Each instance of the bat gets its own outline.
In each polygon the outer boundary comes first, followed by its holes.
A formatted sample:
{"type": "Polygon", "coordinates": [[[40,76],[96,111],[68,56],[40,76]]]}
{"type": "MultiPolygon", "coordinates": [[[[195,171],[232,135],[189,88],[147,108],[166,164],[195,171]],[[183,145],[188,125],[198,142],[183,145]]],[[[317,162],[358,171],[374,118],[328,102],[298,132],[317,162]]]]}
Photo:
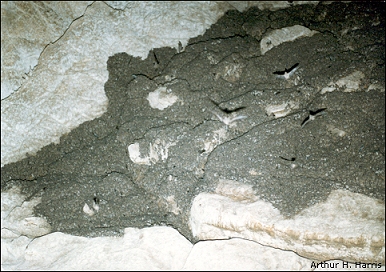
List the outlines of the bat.
{"type": "Polygon", "coordinates": [[[154,51],[153,52],[154,59],[155,61],[153,63],[155,69],[157,69],[158,68],[160,63],[154,51]]]}
{"type": "Polygon", "coordinates": [[[286,158],[281,156],[278,156],[282,159],[288,161],[294,161],[297,159],[295,157],[291,157],[291,159],[286,158]]]}
{"type": "Polygon", "coordinates": [[[219,106],[221,104],[214,101],[211,99],[209,100],[215,105],[223,112],[227,114],[232,114],[230,113],[236,112],[238,111],[247,108],[244,106],[233,109],[232,110],[227,108],[223,108],[219,106]]]}
{"type": "Polygon", "coordinates": [[[299,63],[297,63],[290,68],[283,71],[276,71],[272,74],[274,74],[279,78],[288,80],[295,72],[298,68],[299,67],[299,63]]]}
{"type": "Polygon", "coordinates": [[[177,51],[177,53],[180,53],[185,51],[185,47],[183,47],[181,41],[179,41],[177,51]]]}
{"type": "Polygon", "coordinates": [[[323,108],[319,109],[315,111],[309,111],[309,116],[304,119],[301,125],[301,127],[303,127],[309,122],[315,120],[315,118],[321,114],[321,113],[327,109],[328,108],[323,108]]]}

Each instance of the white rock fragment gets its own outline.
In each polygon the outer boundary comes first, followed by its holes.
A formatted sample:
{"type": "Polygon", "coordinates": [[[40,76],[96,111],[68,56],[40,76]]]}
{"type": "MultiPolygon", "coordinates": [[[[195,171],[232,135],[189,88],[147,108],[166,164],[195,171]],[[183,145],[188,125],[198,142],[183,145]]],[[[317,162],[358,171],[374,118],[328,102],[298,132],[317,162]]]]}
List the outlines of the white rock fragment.
{"type": "Polygon", "coordinates": [[[289,104],[284,102],[283,104],[277,105],[270,105],[265,108],[266,114],[269,116],[273,114],[275,118],[283,117],[284,116],[288,115],[291,111],[292,110],[287,107],[288,105],[289,104]]]}
{"type": "MultiPolygon", "coordinates": [[[[321,94],[334,91],[338,88],[343,88],[343,92],[349,92],[358,91],[360,86],[361,81],[365,78],[365,76],[363,72],[359,71],[356,71],[347,76],[342,78],[335,82],[330,82],[327,87],[325,87],[321,90],[321,94]]],[[[368,91],[370,90],[370,86],[367,90],[368,91]]]]}
{"type": "Polygon", "coordinates": [[[85,203],[85,205],[83,207],[83,212],[89,216],[93,216],[95,213],[95,211],[89,207],[87,203],[85,203]]]}
{"type": "Polygon", "coordinates": [[[221,179],[220,179],[218,184],[216,188],[216,193],[221,195],[226,196],[232,199],[240,201],[251,201],[249,202],[257,201],[259,198],[256,196],[252,185],[242,184],[239,183],[231,180],[221,179]]]}
{"type": "Polygon", "coordinates": [[[204,153],[209,153],[213,151],[215,147],[222,143],[227,137],[227,132],[226,128],[221,128],[212,132],[214,133],[212,134],[207,138],[204,141],[204,145],[203,150],[204,148],[204,153]]]}
{"type": "Polygon", "coordinates": [[[159,87],[154,91],[149,93],[147,99],[149,102],[151,107],[156,109],[163,110],[168,107],[174,104],[178,99],[178,97],[172,94],[171,95],[171,90],[166,88],[167,87],[159,87]]]}
{"type": "Polygon", "coordinates": [[[294,26],[282,28],[282,29],[273,30],[263,37],[260,43],[261,53],[263,55],[268,51],[282,43],[292,41],[302,37],[310,37],[319,32],[311,30],[303,26],[298,25],[294,25],[294,26]]]}
{"type": "Polygon", "coordinates": [[[332,92],[336,90],[335,83],[331,82],[330,82],[327,87],[325,87],[321,90],[321,94],[324,94],[328,92],[332,92]]]}
{"type": "Polygon", "coordinates": [[[283,102],[282,104],[276,105],[268,105],[265,109],[267,116],[274,115],[275,118],[283,117],[287,115],[291,112],[292,109],[296,109],[298,108],[298,104],[292,101],[288,102],[283,102]]]}
{"type": "Polygon", "coordinates": [[[371,83],[366,91],[367,92],[371,91],[372,90],[380,90],[381,92],[385,92],[385,87],[381,85],[376,83],[372,83],[372,85],[371,83]]]}
{"type": "Polygon", "coordinates": [[[169,147],[177,145],[175,144],[177,143],[173,142],[166,143],[164,140],[156,139],[154,143],[150,143],[149,146],[149,156],[143,157],[142,158],[139,149],[139,143],[135,143],[128,146],[129,158],[130,156],[131,161],[137,164],[142,164],[149,165],[157,163],[160,159],[164,162],[168,157],[169,147]]]}
{"type": "Polygon", "coordinates": [[[150,165],[150,159],[149,157],[141,158],[141,155],[139,149],[139,143],[135,143],[128,146],[129,158],[130,156],[131,161],[137,164],[141,164],[150,165]]]}
{"type": "Polygon", "coordinates": [[[100,208],[99,204],[98,204],[95,202],[93,202],[93,209],[97,212],[98,212],[100,208]]]}
{"type": "Polygon", "coordinates": [[[168,211],[174,213],[176,215],[180,214],[181,210],[178,206],[175,200],[175,196],[173,195],[167,196],[169,197],[164,198],[166,202],[168,211]]]}
{"type": "Polygon", "coordinates": [[[218,69],[218,73],[216,73],[215,80],[218,80],[220,77],[225,80],[229,82],[234,83],[238,81],[242,74],[243,69],[245,65],[233,63],[226,63],[228,64],[221,65],[218,69]]]}
{"type": "Polygon", "coordinates": [[[359,90],[359,87],[361,82],[365,77],[364,73],[360,71],[355,71],[349,75],[337,81],[336,84],[339,88],[345,87],[344,92],[351,92],[359,90]]]}
{"type": "Polygon", "coordinates": [[[1,209],[2,228],[10,231],[3,234],[9,235],[12,233],[17,234],[17,236],[23,235],[32,238],[39,236],[45,235],[51,231],[51,227],[45,219],[34,216],[33,208],[41,202],[41,197],[35,197],[28,201],[25,202],[26,196],[20,194],[20,190],[18,187],[14,187],[9,190],[1,193],[1,199],[2,205],[1,209]]]}
{"type": "Polygon", "coordinates": [[[327,125],[327,127],[328,131],[332,133],[334,135],[336,135],[340,137],[344,137],[347,133],[346,132],[335,127],[331,125],[327,125]]]}

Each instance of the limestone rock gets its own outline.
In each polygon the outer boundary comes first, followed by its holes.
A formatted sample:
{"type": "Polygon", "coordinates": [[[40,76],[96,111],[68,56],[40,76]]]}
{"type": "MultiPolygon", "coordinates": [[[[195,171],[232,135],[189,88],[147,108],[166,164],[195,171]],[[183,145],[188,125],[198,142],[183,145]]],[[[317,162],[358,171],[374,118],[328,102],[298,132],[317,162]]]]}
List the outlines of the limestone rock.
{"type": "Polygon", "coordinates": [[[284,218],[271,204],[261,200],[253,201],[249,195],[243,199],[244,192],[236,198],[217,194],[202,193],[195,198],[191,210],[191,226],[193,235],[201,240],[216,239],[227,239],[233,237],[238,237],[256,241],[261,244],[295,252],[302,256],[319,260],[338,259],[354,262],[384,262],[385,247],[384,216],[385,208],[384,203],[366,196],[342,190],[336,190],[331,193],[326,202],[317,204],[303,211],[294,217],[289,219],[284,218]]]}
{"type": "Polygon", "coordinates": [[[251,270],[258,271],[281,270],[293,270],[298,271],[305,270],[309,270],[311,265],[311,261],[298,256],[295,253],[263,246],[257,243],[241,239],[234,238],[229,240],[203,241],[195,244],[182,270],[195,270],[240,271],[251,270]]]}
{"type": "Polygon", "coordinates": [[[126,228],[124,237],[107,237],[89,238],[73,236],[61,233],[53,233],[37,239],[30,243],[25,254],[25,262],[16,268],[21,269],[35,269],[62,270],[176,270],[181,268],[192,248],[192,244],[182,236],[175,230],[169,227],[153,227],[144,229],[126,228]]]}
{"type": "Polygon", "coordinates": [[[176,270],[182,267],[193,246],[190,242],[171,227],[156,227],[140,229],[132,228],[127,228],[123,237],[108,237],[88,238],[69,235],[58,232],[51,234],[48,223],[42,218],[35,217],[31,218],[32,208],[38,204],[38,197],[26,202],[26,196],[20,193],[19,187],[12,187],[11,189],[2,193],[2,231],[1,235],[2,241],[1,260],[2,270],[39,269],[58,270],[143,270],[176,270]],[[29,224],[21,224],[27,220],[29,224]]]}
{"type": "Polygon", "coordinates": [[[178,97],[174,95],[173,95],[171,90],[166,88],[167,87],[159,87],[154,91],[149,93],[147,100],[148,100],[151,107],[156,109],[163,110],[168,107],[169,107],[175,103],[178,99],[178,97]]]}
{"type": "Polygon", "coordinates": [[[337,89],[340,89],[344,91],[342,92],[348,92],[359,91],[361,82],[365,77],[364,73],[360,71],[356,71],[345,77],[340,78],[339,80],[335,82],[331,82],[328,86],[322,89],[321,93],[323,94],[329,92],[331,92],[337,89]]]}
{"type": "Polygon", "coordinates": [[[40,203],[41,199],[40,197],[35,197],[27,201],[25,196],[21,194],[19,188],[15,187],[1,194],[2,204],[2,214],[1,218],[2,222],[2,238],[11,239],[24,235],[30,238],[45,235],[51,231],[51,227],[44,219],[33,215],[33,208],[40,203]]]}
{"type": "MultiPolygon", "coordinates": [[[[271,204],[258,199],[250,185],[236,184],[226,180],[221,182],[215,194],[202,194],[197,197],[192,207],[191,224],[194,234],[201,239],[230,239],[219,241],[201,241],[194,246],[175,230],[165,227],[139,229],[127,228],[124,237],[110,237],[88,238],[50,232],[50,227],[44,219],[34,216],[32,209],[39,202],[39,198],[26,199],[17,189],[2,194],[2,269],[123,269],[127,270],[142,269],[217,269],[308,270],[312,268],[312,262],[294,254],[322,260],[339,258],[354,261],[384,263],[384,203],[362,195],[340,190],[333,191],[327,201],[316,205],[288,220],[271,204]],[[252,241],[228,237],[243,237],[252,241]]],[[[216,3],[124,2],[6,2],[1,3],[2,13],[2,85],[6,99],[2,100],[2,165],[16,161],[52,142],[58,142],[60,136],[86,121],[104,114],[108,103],[103,87],[107,79],[106,61],[108,57],[120,51],[144,58],[152,48],[167,46],[178,48],[178,44],[185,45],[189,38],[201,34],[227,10],[224,5],[216,3]]],[[[174,142],[148,141],[150,153],[139,153],[139,144],[132,145],[132,151],[148,165],[160,164],[168,158],[168,149],[174,142]]],[[[281,29],[266,36],[264,53],[283,42],[312,34],[309,29],[298,26],[293,29],[281,29]]],[[[365,74],[352,73],[328,88],[332,92],[337,86],[348,91],[358,90],[365,74]]],[[[219,144],[225,141],[225,127],[206,136],[202,143],[204,155],[210,154],[219,144]]],[[[227,82],[238,82],[242,67],[230,65],[221,70],[227,82]]],[[[266,112],[278,117],[287,116],[290,104],[266,109],[266,112]]],[[[172,194],[164,197],[170,212],[178,215],[181,211],[172,194]]],[[[292,4],[285,2],[258,2],[259,7],[273,10],[275,4],[287,7],[292,4]]],[[[343,138],[347,132],[332,126],[326,126],[330,132],[343,138]]],[[[245,10],[251,3],[232,4],[239,10],[245,10]]],[[[384,89],[383,84],[373,83],[368,89],[384,89]]],[[[250,169],[251,176],[260,175],[256,170],[250,169]]]]}
{"type": "Polygon", "coordinates": [[[74,20],[82,16],[87,7],[93,1],[63,2],[49,2],[45,1],[31,2],[3,1],[1,5],[2,14],[1,41],[1,99],[6,98],[23,84],[31,75],[30,73],[38,63],[40,55],[44,49],[48,44],[53,43],[62,36],[74,20]]]}
{"type": "Polygon", "coordinates": [[[284,42],[294,41],[296,39],[303,37],[309,37],[319,32],[311,30],[303,26],[297,25],[293,25],[295,26],[287,27],[271,31],[271,32],[264,36],[260,43],[261,47],[261,54],[263,55],[268,51],[284,42]]]}
{"type": "Polygon", "coordinates": [[[109,56],[122,52],[145,58],[152,48],[168,46],[177,48],[180,40],[183,45],[191,37],[201,34],[223,14],[231,6],[214,3],[199,2],[190,4],[173,2],[168,3],[156,2],[132,2],[113,10],[114,3],[95,2],[86,8],[89,2],[82,2],[73,6],[66,2],[58,6],[46,7],[55,14],[52,10],[69,10],[73,12],[53,16],[52,22],[42,17],[32,17],[26,22],[23,18],[18,25],[19,30],[15,32],[12,18],[16,15],[14,5],[23,5],[23,10],[33,12],[36,8],[34,2],[26,2],[22,4],[6,4],[2,2],[2,12],[6,12],[6,16],[2,17],[2,21],[9,24],[2,25],[2,87],[6,88],[4,95],[7,96],[17,88],[17,92],[1,102],[1,135],[2,139],[1,166],[25,158],[27,153],[34,154],[44,146],[53,143],[58,143],[61,135],[69,132],[84,122],[99,117],[106,111],[108,103],[104,90],[104,84],[108,78],[106,63],[109,56]],[[25,73],[30,73],[27,80],[21,80],[25,73]],[[51,29],[46,34],[42,29],[51,29]],[[18,43],[21,39],[29,42],[18,43]],[[3,43],[6,36],[9,42],[3,43]],[[42,27],[35,28],[36,24],[42,27]],[[78,20],[72,21],[82,15],[78,20]],[[37,31],[40,35],[30,29],[37,31]],[[25,35],[31,38],[26,39],[25,35]]]}

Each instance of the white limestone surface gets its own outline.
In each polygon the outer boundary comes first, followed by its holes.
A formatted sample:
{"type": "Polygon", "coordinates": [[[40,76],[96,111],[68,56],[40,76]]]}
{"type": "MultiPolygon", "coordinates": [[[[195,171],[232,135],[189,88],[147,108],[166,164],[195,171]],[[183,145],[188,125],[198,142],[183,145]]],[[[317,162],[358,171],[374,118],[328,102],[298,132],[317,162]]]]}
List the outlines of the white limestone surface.
{"type": "Polygon", "coordinates": [[[20,190],[15,187],[10,190],[1,193],[1,215],[2,237],[6,237],[12,239],[18,236],[25,236],[31,238],[44,235],[51,231],[51,227],[43,218],[35,217],[33,214],[33,208],[40,203],[41,199],[40,197],[34,197],[26,201],[26,197],[20,194],[20,190]]]}
{"type": "MultiPolygon", "coordinates": [[[[190,38],[204,33],[230,7],[227,3],[205,2],[128,2],[124,3],[84,2],[75,6],[73,11],[63,15],[63,22],[58,23],[56,18],[55,7],[45,6],[40,2],[24,2],[18,13],[42,8],[42,4],[48,13],[55,14],[53,20],[44,20],[40,17],[36,20],[19,19],[17,26],[19,31],[15,33],[12,22],[18,14],[12,5],[2,2],[2,40],[11,40],[4,49],[2,44],[2,61],[4,55],[12,54],[16,59],[4,58],[6,72],[2,73],[2,86],[6,88],[4,96],[14,93],[1,101],[1,166],[24,158],[28,154],[34,154],[44,146],[53,143],[59,143],[60,136],[72,130],[84,122],[101,116],[107,109],[108,101],[104,91],[104,84],[108,78],[106,63],[109,56],[122,52],[135,56],[145,58],[151,49],[168,46],[177,48],[180,40],[184,47],[190,38]],[[55,35],[41,32],[41,28],[54,29],[55,35]],[[29,42],[18,43],[21,39],[29,42]],[[70,22],[70,18],[78,18],[70,22]],[[36,41],[37,45],[30,45],[36,41]],[[19,78],[26,77],[25,81],[19,78]]],[[[68,4],[66,8],[70,9],[72,5],[68,4]]]]}
{"type": "MultiPolygon", "coordinates": [[[[225,194],[221,188],[216,194],[202,193],[195,198],[191,208],[190,222],[193,235],[201,240],[218,239],[227,239],[233,237],[238,237],[255,241],[267,246],[293,251],[301,256],[322,261],[333,259],[355,262],[385,262],[385,206],[383,202],[363,195],[343,190],[332,191],[327,200],[304,210],[299,214],[289,219],[284,218],[279,211],[267,202],[251,198],[252,190],[240,191],[230,190],[233,195],[225,194]]],[[[219,187],[224,188],[222,180],[219,187]]],[[[234,183],[234,187],[238,187],[239,183],[234,183]]]]}
{"type": "Polygon", "coordinates": [[[14,187],[1,193],[1,260],[2,270],[8,265],[22,262],[24,260],[25,250],[29,243],[36,237],[48,234],[51,230],[50,225],[42,218],[33,216],[33,207],[40,203],[40,197],[31,198],[30,200],[26,200],[26,196],[20,193],[20,189],[18,187],[14,187]]]}
{"type": "Polygon", "coordinates": [[[57,232],[37,239],[30,243],[25,253],[25,262],[16,268],[19,269],[37,269],[60,270],[176,270],[182,267],[193,246],[189,241],[172,228],[168,227],[153,227],[144,229],[126,228],[124,237],[105,237],[89,238],[73,236],[57,232]]]}
{"type": "Polygon", "coordinates": [[[237,238],[226,240],[201,241],[195,244],[182,270],[198,270],[233,271],[302,271],[304,270],[309,271],[311,266],[312,261],[301,257],[293,252],[281,250],[269,247],[265,247],[257,243],[250,241],[237,238]]]}
{"type": "Polygon", "coordinates": [[[31,71],[38,65],[40,55],[44,49],[48,44],[53,43],[60,38],[74,21],[84,14],[86,8],[94,1],[79,1],[75,2],[61,1],[40,1],[27,3],[22,1],[2,1],[1,6],[1,99],[5,99],[22,85],[26,81],[27,81],[31,71]]]}
{"type": "Polygon", "coordinates": [[[285,42],[293,41],[299,38],[312,36],[318,33],[317,31],[311,30],[306,27],[299,25],[293,25],[295,26],[285,27],[281,29],[274,30],[266,34],[262,39],[260,43],[261,54],[263,55],[270,50],[275,47],[285,42]]]}

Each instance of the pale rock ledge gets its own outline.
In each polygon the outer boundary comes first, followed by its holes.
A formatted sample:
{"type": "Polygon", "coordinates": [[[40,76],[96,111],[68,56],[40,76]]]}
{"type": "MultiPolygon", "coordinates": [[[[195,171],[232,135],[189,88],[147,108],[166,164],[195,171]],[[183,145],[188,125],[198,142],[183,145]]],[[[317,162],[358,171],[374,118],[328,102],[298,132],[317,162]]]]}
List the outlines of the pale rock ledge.
{"type": "MultiPolygon", "coordinates": [[[[192,205],[190,221],[193,235],[201,240],[226,239],[233,237],[238,237],[258,242],[264,245],[296,252],[301,256],[322,261],[333,259],[339,259],[352,262],[384,262],[385,250],[385,205],[378,200],[359,194],[343,190],[333,190],[327,200],[304,210],[293,218],[287,219],[275,208],[268,202],[251,198],[252,190],[233,190],[233,196],[225,195],[222,190],[217,190],[217,194],[202,193],[196,197],[192,205]]],[[[233,183],[236,188],[244,185],[233,183]]],[[[220,181],[219,187],[224,188],[220,181]]]]}

